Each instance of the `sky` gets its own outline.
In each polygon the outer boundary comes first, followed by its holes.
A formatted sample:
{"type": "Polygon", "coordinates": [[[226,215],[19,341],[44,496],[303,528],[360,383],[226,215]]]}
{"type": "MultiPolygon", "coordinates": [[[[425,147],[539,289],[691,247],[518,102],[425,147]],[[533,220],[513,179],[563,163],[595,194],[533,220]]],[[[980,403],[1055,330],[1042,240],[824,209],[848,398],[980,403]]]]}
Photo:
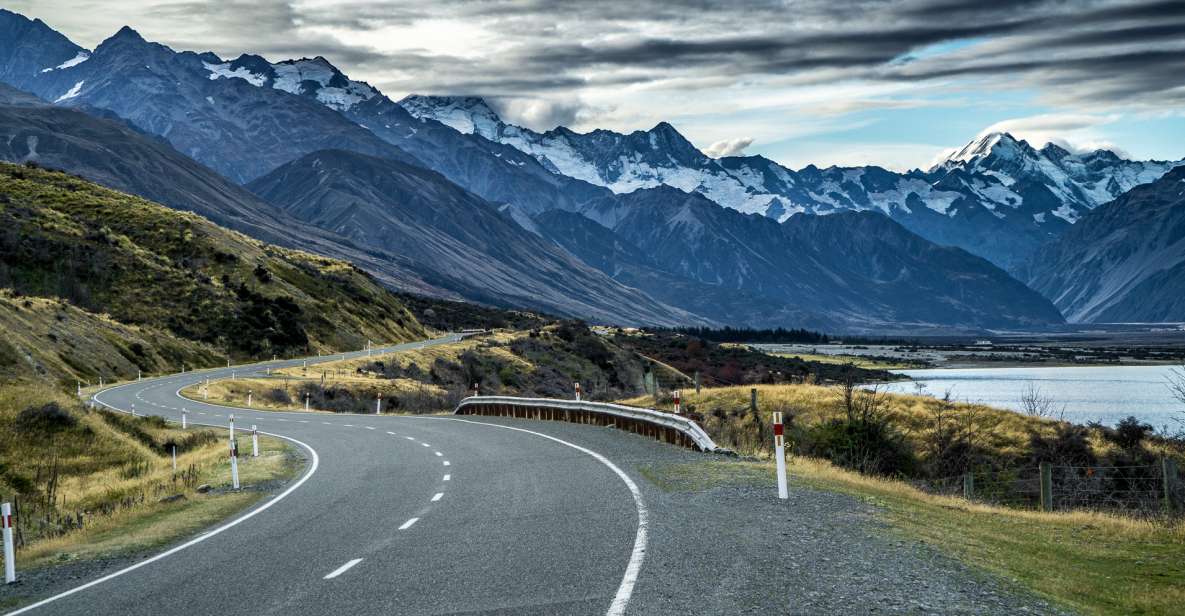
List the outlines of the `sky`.
{"type": "Polygon", "coordinates": [[[227,59],[249,52],[274,60],[322,55],[354,79],[365,80],[396,100],[409,93],[482,95],[509,122],[544,131],[561,124],[582,132],[599,127],[628,133],[668,121],[709,155],[761,154],[791,167],[874,164],[897,170],[925,167],[984,132],[1003,129],[1038,146],[1052,140],[1074,151],[1106,147],[1130,158],[1185,158],[1185,0],[767,0],[720,2],[701,0],[555,0],[401,1],[131,0],[117,3],[82,0],[7,0],[6,8],[39,19],[90,49],[124,25],[178,50],[212,51],[227,59]]]}

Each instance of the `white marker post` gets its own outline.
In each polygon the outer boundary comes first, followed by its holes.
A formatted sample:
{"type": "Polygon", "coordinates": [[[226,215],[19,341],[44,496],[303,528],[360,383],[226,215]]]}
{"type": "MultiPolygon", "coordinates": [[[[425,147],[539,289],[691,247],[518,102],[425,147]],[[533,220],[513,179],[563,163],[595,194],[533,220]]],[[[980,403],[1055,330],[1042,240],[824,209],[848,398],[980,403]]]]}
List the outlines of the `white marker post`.
{"type": "Polygon", "coordinates": [[[780,499],[788,499],[787,478],[785,458],[782,416],[782,412],[773,412],[773,419],[774,437],[778,491],[778,495],[780,499]]]}
{"type": "Polygon", "coordinates": [[[12,508],[11,503],[3,503],[0,507],[0,522],[2,522],[5,566],[5,583],[10,584],[15,583],[16,579],[15,572],[15,554],[13,533],[12,508]]]}
{"type": "Polygon", "coordinates": [[[310,394],[306,392],[305,399],[305,410],[306,412],[310,410],[310,394]]]}
{"type": "Polygon", "coordinates": [[[378,392],[376,400],[376,407],[375,414],[381,414],[381,406],[382,396],[381,392],[378,392]]]}
{"type": "Polygon", "coordinates": [[[252,444],[253,450],[252,457],[258,457],[259,453],[259,447],[258,434],[256,425],[252,425],[251,429],[252,431],[252,444]]]}
{"type": "Polygon", "coordinates": [[[142,379],[142,375],[141,370],[138,369],[137,372],[137,381],[141,381],[142,379]]]}
{"type": "Polygon", "coordinates": [[[77,396],[81,397],[82,395],[81,386],[80,381],[76,381],[77,396]]]}
{"type": "Polygon", "coordinates": [[[231,440],[234,441],[235,436],[234,419],[234,415],[230,414],[228,418],[229,434],[231,440]]]}
{"type": "Polygon", "coordinates": [[[473,386],[473,396],[477,398],[480,394],[479,383],[474,383],[473,386]]]}
{"type": "Polygon", "coordinates": [[[575,400],[580,402],[581,398],[581,390],[580,383],[576,382],[574,385],[575,393],[575,400]]]}
{"type": "Polygon", "coordinates": [[[253,391],[249,389],[247,400],[247,406],[248,408],[252,407],[252,403],[253,391]]]}
{"type": "Polygon", "coordinates": [[[188,411],[184,408],[182,408],[181,413],[181,425],[182,429],[187,429],[187,419],[188,411]]]}
{"type": "Polygon", "coordinates": [[[238,490],[240,487],[237,457],[237,444],[233,436],[230,440],[230,457],[232,480],[232,486],[234,490],[238,490]]]}
{"type": "Polygon", "coordinates": [[[676,414],[681,414],[681,390],[673,390],[674,412],[676,414]]]}
{"type": "Polygon", "coordinates": [[[134,418],[136,416],[135,403],[131,404],[131,414],[134,418]]]}
{"type": "Polygon", "coordinates": [[[104,381],[102,375],[100,375],[99,378],[99,385],[101,389],[104,385],[104,381]]]}
{"type": "Polygon", "coordinates": [[[177,461],[176,446],[175,443],[172,447],[172,468],[174,476],[177,472],[177,461]]]}
{"type": "Polygon", "coordinates": [[[232,371],[232,380],[236,380],[236,376],[235,371],[232,371]]]}

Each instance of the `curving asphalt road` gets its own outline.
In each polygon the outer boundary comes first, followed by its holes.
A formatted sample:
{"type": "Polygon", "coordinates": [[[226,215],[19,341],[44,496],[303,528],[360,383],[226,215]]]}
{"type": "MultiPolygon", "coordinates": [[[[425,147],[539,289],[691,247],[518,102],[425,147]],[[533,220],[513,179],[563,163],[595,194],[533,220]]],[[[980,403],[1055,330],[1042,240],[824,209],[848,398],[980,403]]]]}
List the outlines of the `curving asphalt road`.
{"type": "MultiPolygon", "coordinates": [[[[627,612],[633,583],[644,561],[647,509],[634,481],[608,459],[575,443],[520,428],[477,421],[438,417],[339,415],[248,411],[182,399],[178,390],[203,380],[263,374],[264,369],[300,365],[300,359],[178,374],[119,386],[97,394],[94,399],[105,406],[179,420],[182,406],[188,409],[190,422],[223,425],[232,412],[240,430],[257,424],[259,430],[292,440],[308,451],[309,467],[298,481],[243,515],[163,554],[15,612],[92,615],[241,613],[246,614],[618,614],[627,612]]],[[[395,352],[455,341],[457,335],[439,339],[382,348],[375,352],[395,352]]],[[[308,360],[310,364],[342,358],[335,356],[308,360]]]]}

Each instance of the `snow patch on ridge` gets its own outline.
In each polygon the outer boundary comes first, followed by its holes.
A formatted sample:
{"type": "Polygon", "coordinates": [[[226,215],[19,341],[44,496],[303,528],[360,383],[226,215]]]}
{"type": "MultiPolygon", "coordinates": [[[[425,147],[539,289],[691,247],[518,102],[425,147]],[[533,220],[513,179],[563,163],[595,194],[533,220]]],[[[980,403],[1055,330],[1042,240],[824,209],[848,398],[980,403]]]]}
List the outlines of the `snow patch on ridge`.
{"type": "Polygon", "coordinates": [[[222,78],[240,78],[257,87],[263,86],[269,78],[265,75],[253,73],[244,67],[240,67],[235,69],[231,69],[231,62],[227,62],[218,64],[203,62],[203,67],[210,72],[209,79],[214,80],[222,78]]]}
{"type": "Polygon", "coordinates": [[[62,63],[55,67],[42,69],[42,74],[56,70],[60,70],[70,68],[78,65],[90,58],[89,52],[85,51],[79,51],[75,57],[62,63]]]}
{"type": "Polygon", "coordinates": [[[79,81],[68,91],[53,102],[57,103],[77,97],[80,93],[81,89],[84,84],[84,81],[79,81]]]}

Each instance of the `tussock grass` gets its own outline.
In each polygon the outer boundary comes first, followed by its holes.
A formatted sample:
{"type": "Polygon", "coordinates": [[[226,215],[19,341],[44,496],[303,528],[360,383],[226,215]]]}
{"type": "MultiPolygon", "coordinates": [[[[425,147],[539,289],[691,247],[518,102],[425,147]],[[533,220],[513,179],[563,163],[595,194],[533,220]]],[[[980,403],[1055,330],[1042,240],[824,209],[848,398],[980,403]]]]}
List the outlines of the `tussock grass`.
{"type": "MultiPolygon", "coordinates": [[[[683,389],[683,406],[699,414],[700,423],[721,445],[747,455],[767,457],[772,455],[772,439],[769,429],[774,411],[784,412],[784,421],[806,427],[842,417],[843,412],[841,387],[804,384],[705,388],[697,395],[693,389],[683,389]],[[749,412],[751,388],[757,388],[759,412],[755,415],[749,412]]],[[[939,412],[946,413],[950,421],[972,421],[979,445],[1005,458],[1015,458],[1027,454],[1031,433],[1053,436],[1057,428],[1057,421],[1027,416],[1011,411],[978,404],[953,402],[944,407],[944,401],[933,397],[903,394],[884,394],[884,411],[892,424],[916,450],[921,451],[934,429],[934,419],[939,412]]],[[[673,403],[669,397],[661,397],[656,406],[653,396],[640,396],[621,401],[625,404],[650,407],[673,411],[673,403]]]]}
{"type": "MultiPolygon", "coordinates": [[[[16,385],[0,389],[0,499],[19,503],[17,524],[21,542],[17,553],[18,567],[24,569],[84,558],[112,555],[159,546],[206,526],[258,500],[263,491],[226,492],[230,479],[226,431],[211,429],[180,430],[158,418],[137,417],[85,409],[70,397],[44,387],[16,385]],[[179,472],[173,473],[171,455],[175,445],[179,472]],[[195,489],[204,483],[214,490],[202,495],[195,489]],[[177,500],[161,501],[179,495],[177,500]]],[[[292,476],[299,467],[290,446],[280,440],[261,436],[261,457],[251,458],[250,436],[239,431],[240,475],[243,486],[259,485],[292,476]]]]}

